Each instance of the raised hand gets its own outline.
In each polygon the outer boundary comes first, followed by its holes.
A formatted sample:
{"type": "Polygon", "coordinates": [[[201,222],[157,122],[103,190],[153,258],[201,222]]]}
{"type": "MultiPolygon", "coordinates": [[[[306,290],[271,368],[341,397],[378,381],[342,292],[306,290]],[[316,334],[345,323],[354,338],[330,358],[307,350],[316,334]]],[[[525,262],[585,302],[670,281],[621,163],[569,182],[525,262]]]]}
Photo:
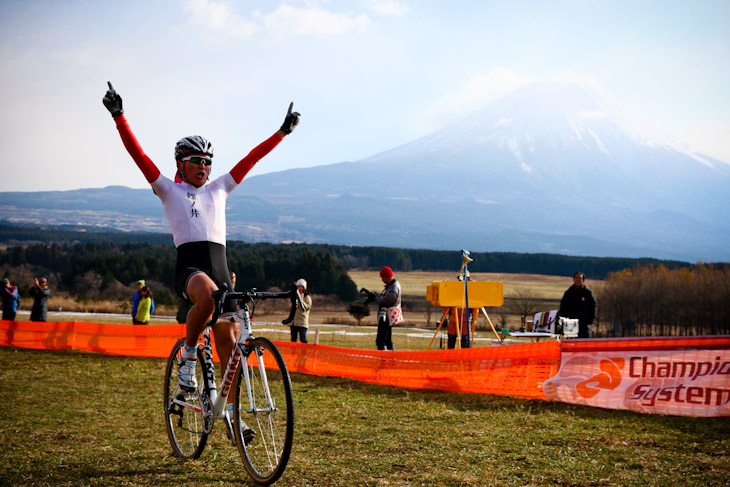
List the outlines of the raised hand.
{"type": "Polygon", "coordinates": [[[110,81],[108,85],[109,88],[104,97],[102,101],[107,110],[111,113],[112,117],[116,117],[124,113],[123,109],[122,100],[121,96],[115,91],[110,81]]]}
{"type": "Polygon", "coordinates": [[[297,112],[293,112],[293,102],[291,102],[284,122],[280,129],[283,132],[288,135],[294,130],[299,123],[300,119],[300,114],[297,112]]]}

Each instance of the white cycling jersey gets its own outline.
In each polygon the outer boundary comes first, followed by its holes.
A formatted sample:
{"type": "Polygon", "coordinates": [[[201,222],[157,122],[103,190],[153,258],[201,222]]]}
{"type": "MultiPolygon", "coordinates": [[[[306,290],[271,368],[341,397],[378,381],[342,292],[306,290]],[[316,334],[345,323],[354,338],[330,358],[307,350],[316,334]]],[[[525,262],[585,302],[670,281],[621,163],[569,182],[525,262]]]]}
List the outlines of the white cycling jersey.
{"type": "Polygon", "coordinates": [[[185,182],[176,183],[161,174],[151,185],[155,193],[162,201],[165,213],[171,227],[175,246],[178,247],[184,243],[206,241],[218,243],[226,246],[226,223],[225,210],[227,197],[238,185],[230,173],[226,173],[209,184],[204,185],[198,188],[185,182]]]}

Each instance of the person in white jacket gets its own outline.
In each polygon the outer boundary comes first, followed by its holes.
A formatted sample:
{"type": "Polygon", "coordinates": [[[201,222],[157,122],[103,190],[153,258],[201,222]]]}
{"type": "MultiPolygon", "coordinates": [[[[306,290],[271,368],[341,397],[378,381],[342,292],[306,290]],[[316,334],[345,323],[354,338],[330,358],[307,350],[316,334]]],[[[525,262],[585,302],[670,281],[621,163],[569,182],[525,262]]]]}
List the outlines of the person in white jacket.
{"type": "Polygon", "coordinates": [[[394,272],[389,266],[383,266],[380,271],[380,275],[381,279],[385,285],[383,292],[374,298],[379,307],[378,316],[378,327],[376,339],[376,345],[378,350],[395,350],[392,340],[392,326],[402,321],[401,302],[401,287],[398,281],[394,277],[394,272]]]}
{"type": "Polygon", "coordinates": [[[301,300],[303,307],[295,314],[293,322],[291,324],[291,341],[296,342],[298,337],[301,343],[308,343],[307,340],[306,335],[309,324],[309,314],[312,304],[312,298],[307,292],[307,283],[305,279],[301,278],[295,283],[302,299],[301,300]]]}

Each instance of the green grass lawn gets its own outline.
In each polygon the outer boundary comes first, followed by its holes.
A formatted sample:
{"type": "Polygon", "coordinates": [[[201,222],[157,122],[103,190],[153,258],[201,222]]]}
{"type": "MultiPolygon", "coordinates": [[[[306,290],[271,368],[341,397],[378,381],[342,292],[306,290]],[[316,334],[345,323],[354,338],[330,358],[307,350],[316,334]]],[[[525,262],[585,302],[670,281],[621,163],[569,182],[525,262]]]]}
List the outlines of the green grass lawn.
{"type": "MultiPolygon", "coordinates": [[[[469,486],[473,485],[506,486],[638,486],[725,486],[730,478],[730,421],[726,420],[657,416],[498,396],[475,395],[385,387],[343,379],[293,374],[297,420],[293,456],[277,486],[469,486]]],[[[165,360],[108,356],[90,353],[40,351],[0,347],[0,384],[9,398],[0,417],[0,486],[207,486],[252,485],[235,450],[227,441],[222,424],[218,423],[200,460],[183,464],[172,456],[163,424],[162,389],[165,360]]]]}

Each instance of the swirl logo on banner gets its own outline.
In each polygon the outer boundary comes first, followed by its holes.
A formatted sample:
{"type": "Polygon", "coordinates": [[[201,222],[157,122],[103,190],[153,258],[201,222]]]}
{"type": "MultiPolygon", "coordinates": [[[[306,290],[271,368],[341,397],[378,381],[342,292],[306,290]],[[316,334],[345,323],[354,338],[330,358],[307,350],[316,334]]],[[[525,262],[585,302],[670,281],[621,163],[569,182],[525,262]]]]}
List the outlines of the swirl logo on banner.
{"type": "Polygon", "coordinates": [[[625,409],[645,413],[708,417],[730,415],[730,350],[687,350],[677,349],[656,351],[563,351],[559,373],[544,383],[543,390],[549,400],[613,409],[625,409]]]}

